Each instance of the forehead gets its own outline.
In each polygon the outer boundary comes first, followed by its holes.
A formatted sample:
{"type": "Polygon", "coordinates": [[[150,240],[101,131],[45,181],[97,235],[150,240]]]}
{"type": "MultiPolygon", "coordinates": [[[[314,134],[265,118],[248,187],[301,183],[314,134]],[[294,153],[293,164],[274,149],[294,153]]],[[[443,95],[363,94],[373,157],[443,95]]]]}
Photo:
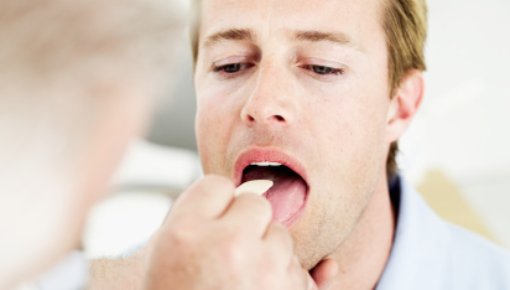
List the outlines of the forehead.
{"type": "Polygon", "coordinates": [[[382,26],[382,0],[257,0],[203,0],[201,5],[200,34],[200,42],[204,41],[210,35],[233,28],[238,29],[248,29],[254,32],[258,39],[298,31],[318,31],[330,33],[342,33],[357,42],[364,42],[371,38],[384,38],[384,32],[382,26]]]}

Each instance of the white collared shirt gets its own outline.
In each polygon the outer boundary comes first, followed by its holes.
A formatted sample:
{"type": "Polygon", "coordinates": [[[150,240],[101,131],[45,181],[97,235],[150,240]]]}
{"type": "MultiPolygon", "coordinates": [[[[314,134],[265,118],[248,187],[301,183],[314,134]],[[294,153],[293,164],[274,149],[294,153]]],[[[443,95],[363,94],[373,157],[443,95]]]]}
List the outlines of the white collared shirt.
{"type": "Polygon", "coordinates": [[[392,250],[388,263],[376,289],[381,290],[468,290],[475,289],[485,290],[498,289],[510,289],[510,252],[491,243],[476,235],[449,223],[438,217],[411,186],[398,177],[393,184],[391,191],[394,203],[396,202],[398,213],[397,226],[392,250]]]}

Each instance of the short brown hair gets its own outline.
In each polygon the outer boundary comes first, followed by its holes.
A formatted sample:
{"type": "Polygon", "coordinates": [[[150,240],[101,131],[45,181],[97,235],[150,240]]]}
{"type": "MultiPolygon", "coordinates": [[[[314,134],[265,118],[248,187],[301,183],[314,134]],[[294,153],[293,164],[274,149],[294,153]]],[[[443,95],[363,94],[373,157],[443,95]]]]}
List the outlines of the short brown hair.
{"type": "MultiPolygon", "coordinates": [[[[426,0],[384,0],[383,16],[382,21],[385,32],[388,51],[388,76],[390,87],[390,97],[392,97],[403,78],[410,70],[418,70],[422,71],[426,70],[424,50],[427,33],[427,9],[426,0]]],[[[192,50],[194,61],[196,61],[198,54],[199,26],[200,16],[200,2],[203,0],[193,0],[192,5],[193,18],[192,16],[191,34],[192,50]]],[[[396,156],[398,151],[398,142],[391,143],[388,155],[386,168],[388,178],[392,178],[397,172],[396,156]]]]}

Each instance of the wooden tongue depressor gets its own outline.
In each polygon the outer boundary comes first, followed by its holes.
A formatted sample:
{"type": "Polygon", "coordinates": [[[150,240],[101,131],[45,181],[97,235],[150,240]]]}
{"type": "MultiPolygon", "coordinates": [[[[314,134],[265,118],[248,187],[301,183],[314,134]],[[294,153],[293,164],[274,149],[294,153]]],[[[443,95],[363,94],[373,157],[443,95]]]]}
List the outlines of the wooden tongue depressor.
{"type": "Polygon", "coordinates": [[[273,186],[273,181],[260,179],[261,180],[252,180],[244,183],[237,187],[235,191],[235,195],[238,196],[241,194],[249,193],[256,194],[261,196],[273,186]]]}

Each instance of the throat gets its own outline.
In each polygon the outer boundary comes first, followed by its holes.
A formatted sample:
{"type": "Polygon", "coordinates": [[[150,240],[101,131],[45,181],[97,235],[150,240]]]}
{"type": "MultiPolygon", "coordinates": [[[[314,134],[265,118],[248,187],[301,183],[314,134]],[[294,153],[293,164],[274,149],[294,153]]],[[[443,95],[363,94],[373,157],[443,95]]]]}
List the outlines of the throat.
{"type": "Polygon", "coordinates": [[[387,184],[381,184],[376,190],[370,199],[368,204],[351,233],[349,235],[334,253],[328,257],[334,260],[338,263],[340,271],[334,280],[332,289],[363,289],[370,290],[375,288],[383,273],[391,253],[396,225],[395,219],[396,213],[392,205],[388,189],[387,184]]]}

